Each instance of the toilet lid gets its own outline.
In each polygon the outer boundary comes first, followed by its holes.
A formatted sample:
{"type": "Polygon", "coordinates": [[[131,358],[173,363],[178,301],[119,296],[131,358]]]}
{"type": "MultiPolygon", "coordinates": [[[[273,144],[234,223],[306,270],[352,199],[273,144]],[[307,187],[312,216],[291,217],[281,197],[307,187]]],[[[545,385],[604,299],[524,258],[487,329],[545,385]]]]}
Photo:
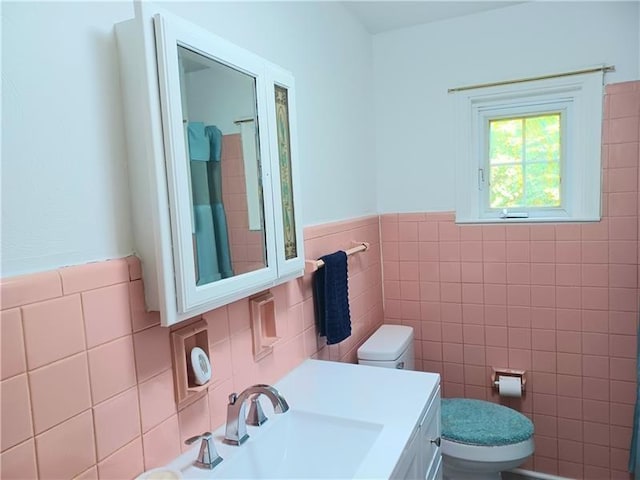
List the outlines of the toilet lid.
{"type": "Polygon", "coordinates": [[[455,398],[441,400],[442,437],[455,442],[484,446],[493,446],[515,444],[529,439],[533,434],[534,429],[533,424],[528,418],[513,409],[486,401],[471,399],[455,398]]]}
{"type": "Polygon", "coordinates": [[[382,361],[393,361],[399,358],[408,347],[413,340],[414,333],[412,327],[400,325],[381,325],[375,333],[364,342],[357,350],[357,356],[359,360],[382,361]]]}

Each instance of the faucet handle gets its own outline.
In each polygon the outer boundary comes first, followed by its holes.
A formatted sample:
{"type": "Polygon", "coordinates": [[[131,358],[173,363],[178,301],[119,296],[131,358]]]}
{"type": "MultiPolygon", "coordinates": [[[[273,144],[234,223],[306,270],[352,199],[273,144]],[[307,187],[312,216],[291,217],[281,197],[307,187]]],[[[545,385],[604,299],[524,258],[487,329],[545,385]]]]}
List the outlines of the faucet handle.
{"type": "Polygon", "coordinates": [[[197,459],[194,463],[197,467],[211,470],[223,460],[218,454],[213,441],[213,437],[211,432],[205,432],[205,433],[191,437],[185,440],[185,444],[190,445],[200,440],[202,441],[197,459]]]}
{"type": "Polygon", "coordinates": [[[204,432],[203,434],[194,436],[187,439],[185,442],[186,445],[190,445],[200,440],[209,440],[213,437],[211,432],[204,432]]]}
{"type": "Polygon", "coordinates": [[[246,425],[256,426],[260,426],[265,423],[268,419],[264,413],[260,403],[259,398],[260,394],[256,394],[250,398],[250,406],[248,414],[246,420],[246,425]]]}

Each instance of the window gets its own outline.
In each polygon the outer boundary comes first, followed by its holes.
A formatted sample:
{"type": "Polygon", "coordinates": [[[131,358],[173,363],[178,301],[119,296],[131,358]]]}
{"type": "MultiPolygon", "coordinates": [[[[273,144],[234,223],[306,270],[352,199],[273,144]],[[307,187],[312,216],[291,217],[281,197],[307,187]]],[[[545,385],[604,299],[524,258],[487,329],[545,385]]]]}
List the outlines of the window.
{"type": "Polygon", "coordinates": [[[601,171],[600,153],[602,110],[602,72],[470,90],[456,93],[456,144],[456,221],[460,223],[483,222],[580,221],[596,221],[600,219],[601,171]]]}

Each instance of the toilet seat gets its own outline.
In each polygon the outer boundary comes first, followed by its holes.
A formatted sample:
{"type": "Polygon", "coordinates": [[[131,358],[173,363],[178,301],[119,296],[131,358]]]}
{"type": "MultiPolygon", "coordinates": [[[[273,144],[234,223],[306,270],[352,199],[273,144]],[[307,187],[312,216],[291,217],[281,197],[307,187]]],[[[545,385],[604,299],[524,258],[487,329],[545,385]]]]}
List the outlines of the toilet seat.
{"type": "Polygon", "coordinates": [[[534,433],[533,423],[526,417],[513,409],[486,401],[462,398],[454,398],[450,399],[442,399],[441,407],[442,427],[442,438],[462,444],[482,446],[499,446],[516,444],[528,440],[534,433]]]}
{"type": "Polygon", "coordinates": [[[442,432],[442,450],[445,479],[466,480],[496,480],[500,478],[500,471],[516,468],[534,453],[533,424],[527,417],[512,409],[486,401],[458,398],[460,399],[442,399],[441,408],[442,432]]]}

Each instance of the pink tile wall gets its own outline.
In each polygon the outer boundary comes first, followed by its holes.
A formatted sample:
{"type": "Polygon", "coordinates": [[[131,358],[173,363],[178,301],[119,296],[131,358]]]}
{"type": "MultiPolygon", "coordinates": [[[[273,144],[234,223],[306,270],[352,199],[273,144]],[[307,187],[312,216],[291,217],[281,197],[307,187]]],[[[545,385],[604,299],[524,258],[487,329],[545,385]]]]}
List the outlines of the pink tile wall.
{"type": "Polygon", "coordinates": [[[228,394],[256,383],[272,383],[308,357],[354,362],[356,349],[382,321],[382,292],[378,216],[305,229],[305,240],[308,259],[351,246],[351,241],[370,241],[372,250],[349,258],[350,292],[353,334],[346,342],[328,347],[316,335],[310,275],[271,289],[276,299],[278,330],[283,333],[272,354],[257,362],[253,361],[248,303],[246,299],[201,315],[209,323],[209,346],[215,378],[204,396],[180,411],[176,409],[170,353],[170,330],[159,326],[159,314],[145,312],[139,260],[133,257],[72,267],[50,272],[2,280],[0,287],[2,297],[0,379],[1,430],[0,479],[120,479],[133,478],[143,471],[164,464],[183,451],[186,437],[223,425],[228,394]]]}
{"type": "Polygon", "coordinates": [[[264,237],[261,231],[249,230],[248,209],[245,178],[245,171],[240,134],[223,135],[222,160],[222,180],[223,200],[227,217],[232,262],[235,274],[244,273],[262,268],[264,264],[264,237]]]}
{"type": "Polygon", "coordinates": [[[503,402],[527,414],[536,424],[536,454],[524,467],[571,478],[630,478],[626,472],[635,398],[639,228],[638,220],[640,81],[607,86],[603,132],[603,219],[598,223],[545,225],[455,225],[453,213],[381,215],[385,323],[401,323],[415,327],[417,366],[442,374],[444,395],[502,401],[489,386],[492,365],[528,370],[527,394],[521,400],[503,402]]]}

